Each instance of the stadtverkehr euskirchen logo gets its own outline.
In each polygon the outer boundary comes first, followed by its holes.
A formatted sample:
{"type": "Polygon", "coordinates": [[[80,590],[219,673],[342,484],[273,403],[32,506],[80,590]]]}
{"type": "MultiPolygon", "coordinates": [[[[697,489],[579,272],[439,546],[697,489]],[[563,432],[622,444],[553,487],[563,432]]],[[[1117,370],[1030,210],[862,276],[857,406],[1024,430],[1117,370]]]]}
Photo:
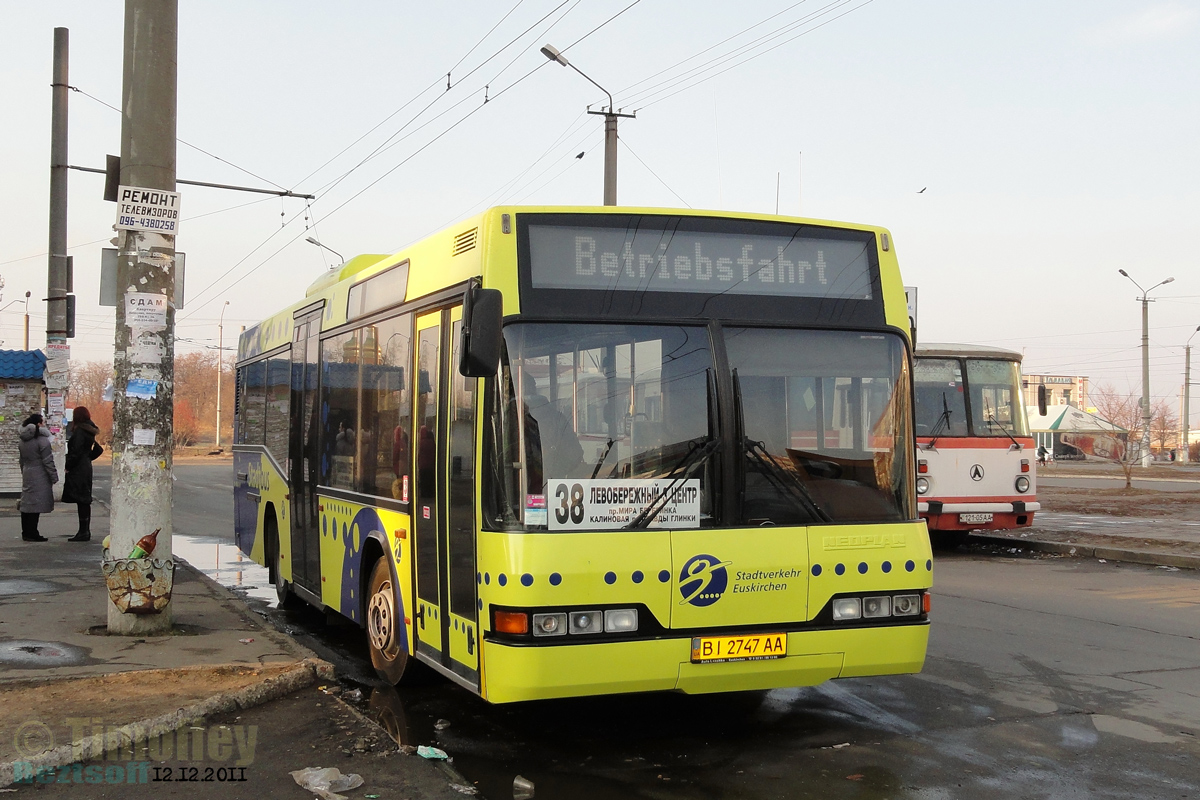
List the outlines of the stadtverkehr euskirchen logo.
{"type": "Polygon", "coordinates": [[[689,559],[682,567],[679,577],[679,587],[682,597],[680,604],[689,604],[699,607],[709,606],[718,601],[728,586],[728,574],[726,568],[732,561],[720,561],[714,556],[706,554],[698,554],[689,559]]]}

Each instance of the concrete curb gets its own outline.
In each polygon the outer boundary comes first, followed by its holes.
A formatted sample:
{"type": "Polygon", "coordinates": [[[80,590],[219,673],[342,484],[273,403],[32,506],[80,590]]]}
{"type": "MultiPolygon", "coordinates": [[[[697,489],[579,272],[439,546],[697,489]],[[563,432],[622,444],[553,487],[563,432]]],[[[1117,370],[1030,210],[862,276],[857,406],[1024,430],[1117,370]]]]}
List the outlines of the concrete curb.
{"type": "Polygon", "coordinates": [[[1200,570],[1200,556],[1170,553],[1157,551],[1075,544],[995,535],[984,535],[972,534],[967,541],[1010,548],[1014,547],[1034,551],[1138,564],[1200,570]]]}
{"type": "Polygon", "coordinates": [[[231,692],[220,694],[186,707],[85,738],[67,745],[61,745],[31,758],[0,764],[0,786],[12,785],[17,764],[28,765],[36,772],[39,768],[50,769],[102,757],[105,753],[174,731],[193,722],[221,713],[245,709],[265,703],[311,685],[319,679],[334,680],[333,665],[318,659],[306,659],[279,675],[231,692]]]}

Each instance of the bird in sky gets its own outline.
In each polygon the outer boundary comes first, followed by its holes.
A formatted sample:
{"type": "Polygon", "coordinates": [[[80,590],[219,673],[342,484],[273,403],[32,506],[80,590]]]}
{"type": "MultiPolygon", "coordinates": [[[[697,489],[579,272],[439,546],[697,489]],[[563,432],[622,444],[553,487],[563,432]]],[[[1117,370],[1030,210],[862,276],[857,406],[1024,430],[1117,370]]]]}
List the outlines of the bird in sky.
{"type": "Polygon", "coordinates": [[[922,189],[917,192],[918,193],[923,193],[926,191],[927,187],[923,187],[922,189]]]}
{"type": "Polygon", "coordinates": [[[587,151],[584,151],[579,153],[576,157],[576,159],[582,159],[587,151]]]}

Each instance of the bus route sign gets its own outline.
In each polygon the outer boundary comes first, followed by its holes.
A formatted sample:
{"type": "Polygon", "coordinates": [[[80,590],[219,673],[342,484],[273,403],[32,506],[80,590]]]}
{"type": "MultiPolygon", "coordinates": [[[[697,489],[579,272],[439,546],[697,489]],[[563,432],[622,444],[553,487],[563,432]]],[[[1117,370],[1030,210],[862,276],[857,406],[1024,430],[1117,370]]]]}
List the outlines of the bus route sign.
{"type": "Polygon", "coordinates": [[[180,194],[176,192],[127,186],[119,186],[117,199],[118,205],[117,219],[114,228],[120,230],[135,230],[150,231],[168,235],[178,235],[178,230],[180,203],[180,194]]]}
{"type": "Polygon", "coordinates": [[[700,479],[675,480],[659,478],[647,479],[591,480],[587,479],[553,479],[548,481],[547,520],[549,530],[610,530],[624,528],[653,503],[656,509],[656,515],[645,524],[650,528],[697,528],[700,524],[700,479]]]}

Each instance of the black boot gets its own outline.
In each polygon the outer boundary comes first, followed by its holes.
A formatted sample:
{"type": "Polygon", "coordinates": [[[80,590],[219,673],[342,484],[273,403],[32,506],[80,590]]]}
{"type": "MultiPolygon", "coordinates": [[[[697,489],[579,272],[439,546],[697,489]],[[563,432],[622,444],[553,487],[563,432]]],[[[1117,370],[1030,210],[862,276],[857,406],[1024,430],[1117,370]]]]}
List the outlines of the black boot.
{"type": "Polygon", "coordinates": [[[23,512],[21,513],[22,529],[22,539],[25,541],[37,542],[35,541],[48,541],[46,538],[41,536],[38,531],[38,523],[40,514],[23,512]]]}
{"type": "Polygon", "coordinates": [[[77,503],[78,510],[79,530],[75,536],[69,538],[68,541],[77,542],[85,542],[90,541],[90,503],[77,503]]]}

